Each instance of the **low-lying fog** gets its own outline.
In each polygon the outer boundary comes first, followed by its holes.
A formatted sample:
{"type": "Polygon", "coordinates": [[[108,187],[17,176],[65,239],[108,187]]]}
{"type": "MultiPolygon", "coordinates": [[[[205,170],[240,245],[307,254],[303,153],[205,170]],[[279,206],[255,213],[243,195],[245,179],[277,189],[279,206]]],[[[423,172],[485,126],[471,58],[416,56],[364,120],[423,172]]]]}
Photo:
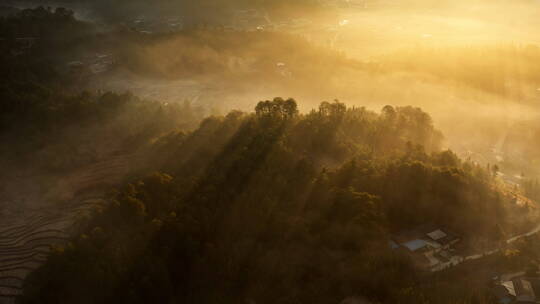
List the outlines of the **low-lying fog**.
{"type": "MultiPolygon", "coordinates": [[[[148,42],[137,42],[114,54],[123,64],[113,72],[94,77],[85,86],[101,90],[130,91],[144,98],[172,102],[191,101],[208,109],[210,113],[225,113],[232,109],[251,110],[257,101],[278,96],[295,97],[303,111],[308,111],[322,101],[338,99],[350,105],[364,106],[378,110],[387,104],[419,106],[431,114],[437,127],[446,135],[447,146],[465,157],[470,157],[478,161],[507,163],[506,168],[516,174],[537,175],[536,169],[529,165],[540,152],[536,144],[540,130],[537,124],[540,98],[540,39],[540,4],[536,1],[442,1],[435,4],[428,1],[329,1],[323,10],[295,10],[290,15],[256,7],[250,10],[223,10],[223,18],[214,17],[217,12],[209,12],[201,26],[180,11],[170,11],[168,16],[163,16],[169,23],[184,20],[184,27],[196,27],[198,32],[182,33],[154,39],[155,28],[161,17],[150,10],[137,13],[135,4],[130,6],[131,15],[122,15],[117,23],[147,35],[148,42]]],[[[112,6],[104,4],[86,5],[63,2],[67,6],[81,10],[81,15],[98,17],[100,23],[120,14],[112,6]]],[[[180,0],[178,7],[190,7],[180,0]]]]}

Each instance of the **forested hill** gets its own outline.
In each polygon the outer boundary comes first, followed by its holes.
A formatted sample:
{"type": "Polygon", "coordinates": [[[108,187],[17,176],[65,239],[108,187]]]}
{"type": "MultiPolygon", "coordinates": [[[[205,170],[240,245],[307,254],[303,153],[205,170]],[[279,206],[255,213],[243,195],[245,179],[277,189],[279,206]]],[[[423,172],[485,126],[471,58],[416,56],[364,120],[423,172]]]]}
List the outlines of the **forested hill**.
{"type": "MultiPolygon", "coordinates": [[[[510,229],[505,197],[491,187],[491,173],[473,164],[461,161],[450,151],[440,151],[442,136],[433,126],[429,115],[417,108],[386,106],[380,114],[361,108],[348,108],[340,102],[322,103],[319,108],[306,114],[299,114],[295,100],[278,99],[260,102],[252,114],[234,111],[225,116],[206,118],[194,132],[174,132],[156,142],[147,154],[158,172],[123,186],[110,195],[109,204],[97,210],[91,218],[80,223],[80,234],[67,245],[56,249],[45,264],[27,279],[20,303],[118,303],[186,303],[337,303],[347,296],[359,295],[377,303],[423,303],[424,291],[418,284],[421,274],[406,257],[395,254],[388,246],[389,234],[428,222],[435,222],[463,235],[473,228],[477,236],[498,240],[500,228],[510,229]]],[[[459,293],[449,297],[440,297],[439,303],[469,303],[469,293],[459,293]]]]}

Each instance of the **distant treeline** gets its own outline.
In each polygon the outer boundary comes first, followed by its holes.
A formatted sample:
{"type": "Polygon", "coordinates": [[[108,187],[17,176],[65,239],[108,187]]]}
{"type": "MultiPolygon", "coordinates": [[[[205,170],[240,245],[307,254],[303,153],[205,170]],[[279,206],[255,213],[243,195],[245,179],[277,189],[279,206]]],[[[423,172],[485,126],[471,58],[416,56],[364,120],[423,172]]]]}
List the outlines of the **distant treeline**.
{"type": "Polygon", "coordinates": [[[0,17],[0,38],[8,41],[20,38],[38,38],[58,43],[62,42],[70,41],[85,34],[91,32],[93,28],[90,24],[79,21],[75,19],[73,11],[60,7],[55,9],[42,7],[38,7],[34,9],[26,9],[18,11],[14,14],[0,17]]]}
{"type": "Polygon", "coordinates": [[[237,10],[256,9],[262,13],[293,14],[300,12],[304,15],[310,11],[320,8],[321,2],[316,0],[300,0],[296,1],[276,0],[259,1],[239,0],[201,0],[197,1],[183,0],[178,1],[158,0],[146,1],[148,0],[116,0],[112,1],[102,0],[79,0],[74,2],[91,9],[99,17],[103,20],[109,22],[123,22],[143,17],[149,18],[179,16],[183,17],[183,20],[189,24],[200,23],[217,24],[230,22],[237,10]]]}
{"type": "Polygon", "coordinates": [[[49,173],[60,172],[73,169],[98,160],[102,157],[110,155],[101,151],[120,153],[133,153],[154,138],[175,129],[187,130],[196,126],[202,115],[202,110],[192,107],[189,103],[165,105],[159,102],[144,101],[128,93],[124,94],[107,93],[93,94],[86,92],[76,95],[72,95],[28,83],[10,87],[0,94],[0,114],[0,139],[4,144],[0,152],[1,165],[6,169],[17,166],[30,167],[37,171],[42,170],[49,173]]]}

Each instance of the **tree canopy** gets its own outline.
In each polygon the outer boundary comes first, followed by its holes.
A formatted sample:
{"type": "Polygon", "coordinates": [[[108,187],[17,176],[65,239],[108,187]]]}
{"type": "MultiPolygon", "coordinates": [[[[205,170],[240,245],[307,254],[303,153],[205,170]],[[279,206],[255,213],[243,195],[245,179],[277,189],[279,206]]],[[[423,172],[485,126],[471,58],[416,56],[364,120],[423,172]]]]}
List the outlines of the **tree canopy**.
{"type": "Polygon", "coordinates": [[[505,226],[505,198],[490,186],[491,175],[478,166],[463,163],[450,151],[440,151],[441,134],[433,127],[430,116],[418,108],[386,106],[379,114],[363,108],[350,108],[339,102],[323,102],[318,109],[305,114],[298,113],[294,99],[277,99],[259,102],[253,113],[232,112],[223,117],[208,117],[193,132],[170,133],[156,142],[147,157],[154,160],[154,173],[123,186],[110,196],[109,203],[80,225],[79,235],[66,246],[57,249],[44,266],[28,277],[20,303],[68,303],[82,299],[87,303],[113,303],[120,299],[134,303],[160,302],[179,303],[320,303],[337,302],[348,296],[359,294],[376,302],[389,303],[419,303],[424,293],[416,285],[422,274],[406,257],[394,253],[388,246],[389,234],[432,221],[465,235],[470,228],[489,238],[497,238],[492,219],[505,226]]]}

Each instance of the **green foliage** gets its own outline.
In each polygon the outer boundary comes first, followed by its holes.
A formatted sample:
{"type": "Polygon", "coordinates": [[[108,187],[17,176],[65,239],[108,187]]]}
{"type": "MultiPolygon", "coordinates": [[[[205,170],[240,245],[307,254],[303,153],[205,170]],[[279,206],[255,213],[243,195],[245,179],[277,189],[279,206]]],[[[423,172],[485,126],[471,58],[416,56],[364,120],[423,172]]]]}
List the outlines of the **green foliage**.
{"type": "Polygon", "coordinates": [[[297,113],[295,101],[278,99],[259,103],[254,114],[233,112],[224,117],[209,117],[193,132],[172,133],[156,142],[150,157],[156,160],[155,167],[160,171],[122,188],[110,197],[110,203],[81,225],[80,236],[50,257],[47,263],[28,278],[20,303],[114,303],[120,298],[131,303],[165,302],[170,303],[335,303],[350,295],[360,294],[380,303],[421,303],[424,299],[423,290],[417,285],[422,276],[404,256],[398,255],[387,246],[389,233],[427,222],[439,222],[463,234],[472,227],[489,237],[494,228],[487,219],[496,218],[504,225],[504,213],[500,211],[502,200],[489,186],[487,177],[471,174],[476,170],[472,165],[466,170],[451,151],[438,152],[432,138],[440,134],[433,128],[430,117],[419,109],[385,107],[381,115],[362,108],[348,109],[342,102],[322,103],[319,109],[304,115],[297,113]],[[426,153],[421,146],[432,144],[433,153],[426,153]]]}
{"type": "Polygon", "coordinates": [[[74,38],[74,34],[78,34],[83,30],[89,30],[90,26],[75,19],[73,11],[61,7],[54,10],[50,8],[39,7],[34,9],[25,9],[20,11],[15,14],[0,18],[0,37],[11,39],[32,37],[33,38],[45,39],[47,38],[59,41],[58,35],[63,35],[62,40],[69,41],[74,38]]]}
{"type": "Polygon", "coordinates": [[[157,102],[150,102],[141,100],[128,93],[124,94],[111,93],[93,94],[86,92],[75,95],[64,94],[60,91],[35,85],[27,84],[24,90],[4,91],[0,93],[0,139],[10,145],[0,150],[1,159],[6,165],[10,163],[25,164],[30,167],[55,171],[70,169],[98,160],[107,151],[117,152],[128,151],[135,151],[148,144],[155,138],[174,129],[189,129],[195,126],[201,114],[200,109],[194,108],[187,104],[182,105],[176,104],[167,105],[157,102]]]}
{"type": "Polygon", "coordinates": [[[288,119],[292,118],[298,114],[297,106],[295,100],[292,99],[284,100],[280,98],[276,98],[272,101],[262,101],[258,103],[255,109],[256,115],[260,117],[266,117],[272,119],[288,119]]]}

